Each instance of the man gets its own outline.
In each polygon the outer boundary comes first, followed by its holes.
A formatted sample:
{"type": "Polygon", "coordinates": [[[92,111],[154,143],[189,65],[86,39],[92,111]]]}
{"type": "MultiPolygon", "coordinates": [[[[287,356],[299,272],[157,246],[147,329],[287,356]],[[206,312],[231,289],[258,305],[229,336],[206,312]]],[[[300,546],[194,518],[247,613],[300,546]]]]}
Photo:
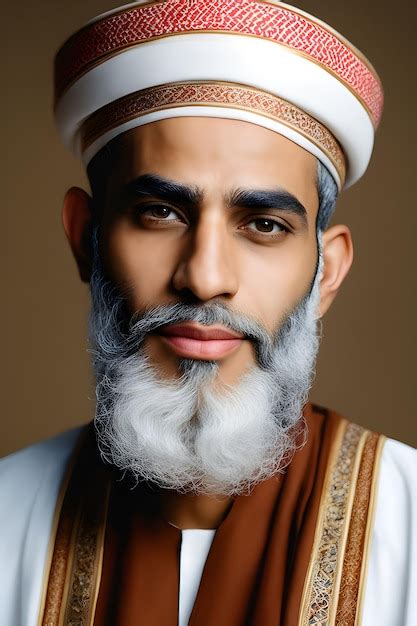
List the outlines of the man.
{"type": "Polygon", "coordinates": [[[90,332],[97,398],[95,423],[12,455],[2,462],[0,477],[4,515],[2,522],[2,612],[6,624],[217,625],[375,624],[412,626],[417,620],[417,605],[411,591],[416,582],[415,452],[409,447],[357,426],[334,412],[307,403],[319,343],[320,320],[331,305],[352,263],[352,241],[347,225],[327,227],[340,189],[359,180],[367,167],[382,109],[382,88],[372,65],[348,42],[320,21],[285,4],[255,0],[137,2],[99,17],[70,38],[56,55],[56,121],[64,142],[85,160],[93,195],[74,187],[66,193],[62,220],[83,281],[90,282],[92,301],[90,332]]]}

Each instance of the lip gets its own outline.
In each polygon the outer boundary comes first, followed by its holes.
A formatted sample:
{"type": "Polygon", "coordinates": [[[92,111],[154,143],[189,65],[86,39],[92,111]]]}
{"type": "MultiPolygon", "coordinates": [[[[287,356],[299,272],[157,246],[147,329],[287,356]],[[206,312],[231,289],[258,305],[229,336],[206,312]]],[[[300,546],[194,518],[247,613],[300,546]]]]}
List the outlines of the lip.
{"type": "Polygon", "coordinates": [[[243,339],[243,336],[223,327],[208,326],[201,326],[195,323],[182,323],[180,324],[168,325],[160,329],[159,334],[166,336],[179,336],[202,341],[215,340],[220,340],[243,339]]]}
{"type": "Polygon", "coordinates": [[[163,342],[169,345],[177,355],[197,359],[218,359],[228,355],[240,345],[244,338],[244,336],[224,328],[211,326],[206,328],[195,323],[183,323],[176,325],[171,325],[161,328],[158,334],[163,342]]]}

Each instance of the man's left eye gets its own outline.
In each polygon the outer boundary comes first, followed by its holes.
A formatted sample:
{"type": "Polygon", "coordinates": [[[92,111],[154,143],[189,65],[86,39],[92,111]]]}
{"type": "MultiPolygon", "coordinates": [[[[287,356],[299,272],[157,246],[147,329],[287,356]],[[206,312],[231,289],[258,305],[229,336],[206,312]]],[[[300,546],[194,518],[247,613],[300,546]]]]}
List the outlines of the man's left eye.
{"type": "Polygon", "coordinates": [[[248,227],[251,224],[256,224],[255,228],[250,228],[250,230],[254,230],[261,233],[270,234],[277,234],[281,232],[286,232],[289,230],[279,222],[271,219],[263,218],[258,218],[248,223],[248,227]]]}

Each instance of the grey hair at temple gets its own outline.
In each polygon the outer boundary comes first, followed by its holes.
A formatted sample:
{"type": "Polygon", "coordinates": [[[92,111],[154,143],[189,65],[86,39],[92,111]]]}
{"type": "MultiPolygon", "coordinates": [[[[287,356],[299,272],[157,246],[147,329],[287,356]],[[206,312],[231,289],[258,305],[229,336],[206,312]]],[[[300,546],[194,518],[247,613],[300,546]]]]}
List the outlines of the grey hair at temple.
{"type": "Polygon", "coordinates": [[[338,195],[338,191],[336,183],[329,171],[320,161],[318,161],[317,170],[317,186],[319,198],[319,207],[316,222],[316,227],[317,233],[322,233],[327,227],[334,212],[338,195]]]}
{"type": "Polygon", "coordinates": [[[323,254],[322,234],[327,227],[334,212],[338,195],[338,189],[335,181],[327,168],[318,160],[317,163],[317,187],[319,199],[319,206],[316,221],[316,235],[318,255],[315,276],[317,275],[323,254]]]}

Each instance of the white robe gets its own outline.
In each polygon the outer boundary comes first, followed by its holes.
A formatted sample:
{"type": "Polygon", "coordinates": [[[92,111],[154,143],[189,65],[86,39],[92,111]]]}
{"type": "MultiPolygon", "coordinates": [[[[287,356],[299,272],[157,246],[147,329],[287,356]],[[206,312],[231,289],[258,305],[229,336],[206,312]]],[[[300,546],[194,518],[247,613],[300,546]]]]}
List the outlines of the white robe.
{"type": "MultiPolygon", "coordinates": [[[[45,563],[56,501],[65,468],[80,431],[76,429],[27,448],[0,460],[0,622],[2,626],[37,626],[45,563]]],[[[417,626],[417,450],[397,441],[387,438],[382,451],[379,480],[377,488],[375,514],[365,588],[362,626],[417,626]]],[[[215,531],[193,529],[183,531],[180,563],[179,626],[186,626],[192,609],[205,563],[215,531]]]]}

